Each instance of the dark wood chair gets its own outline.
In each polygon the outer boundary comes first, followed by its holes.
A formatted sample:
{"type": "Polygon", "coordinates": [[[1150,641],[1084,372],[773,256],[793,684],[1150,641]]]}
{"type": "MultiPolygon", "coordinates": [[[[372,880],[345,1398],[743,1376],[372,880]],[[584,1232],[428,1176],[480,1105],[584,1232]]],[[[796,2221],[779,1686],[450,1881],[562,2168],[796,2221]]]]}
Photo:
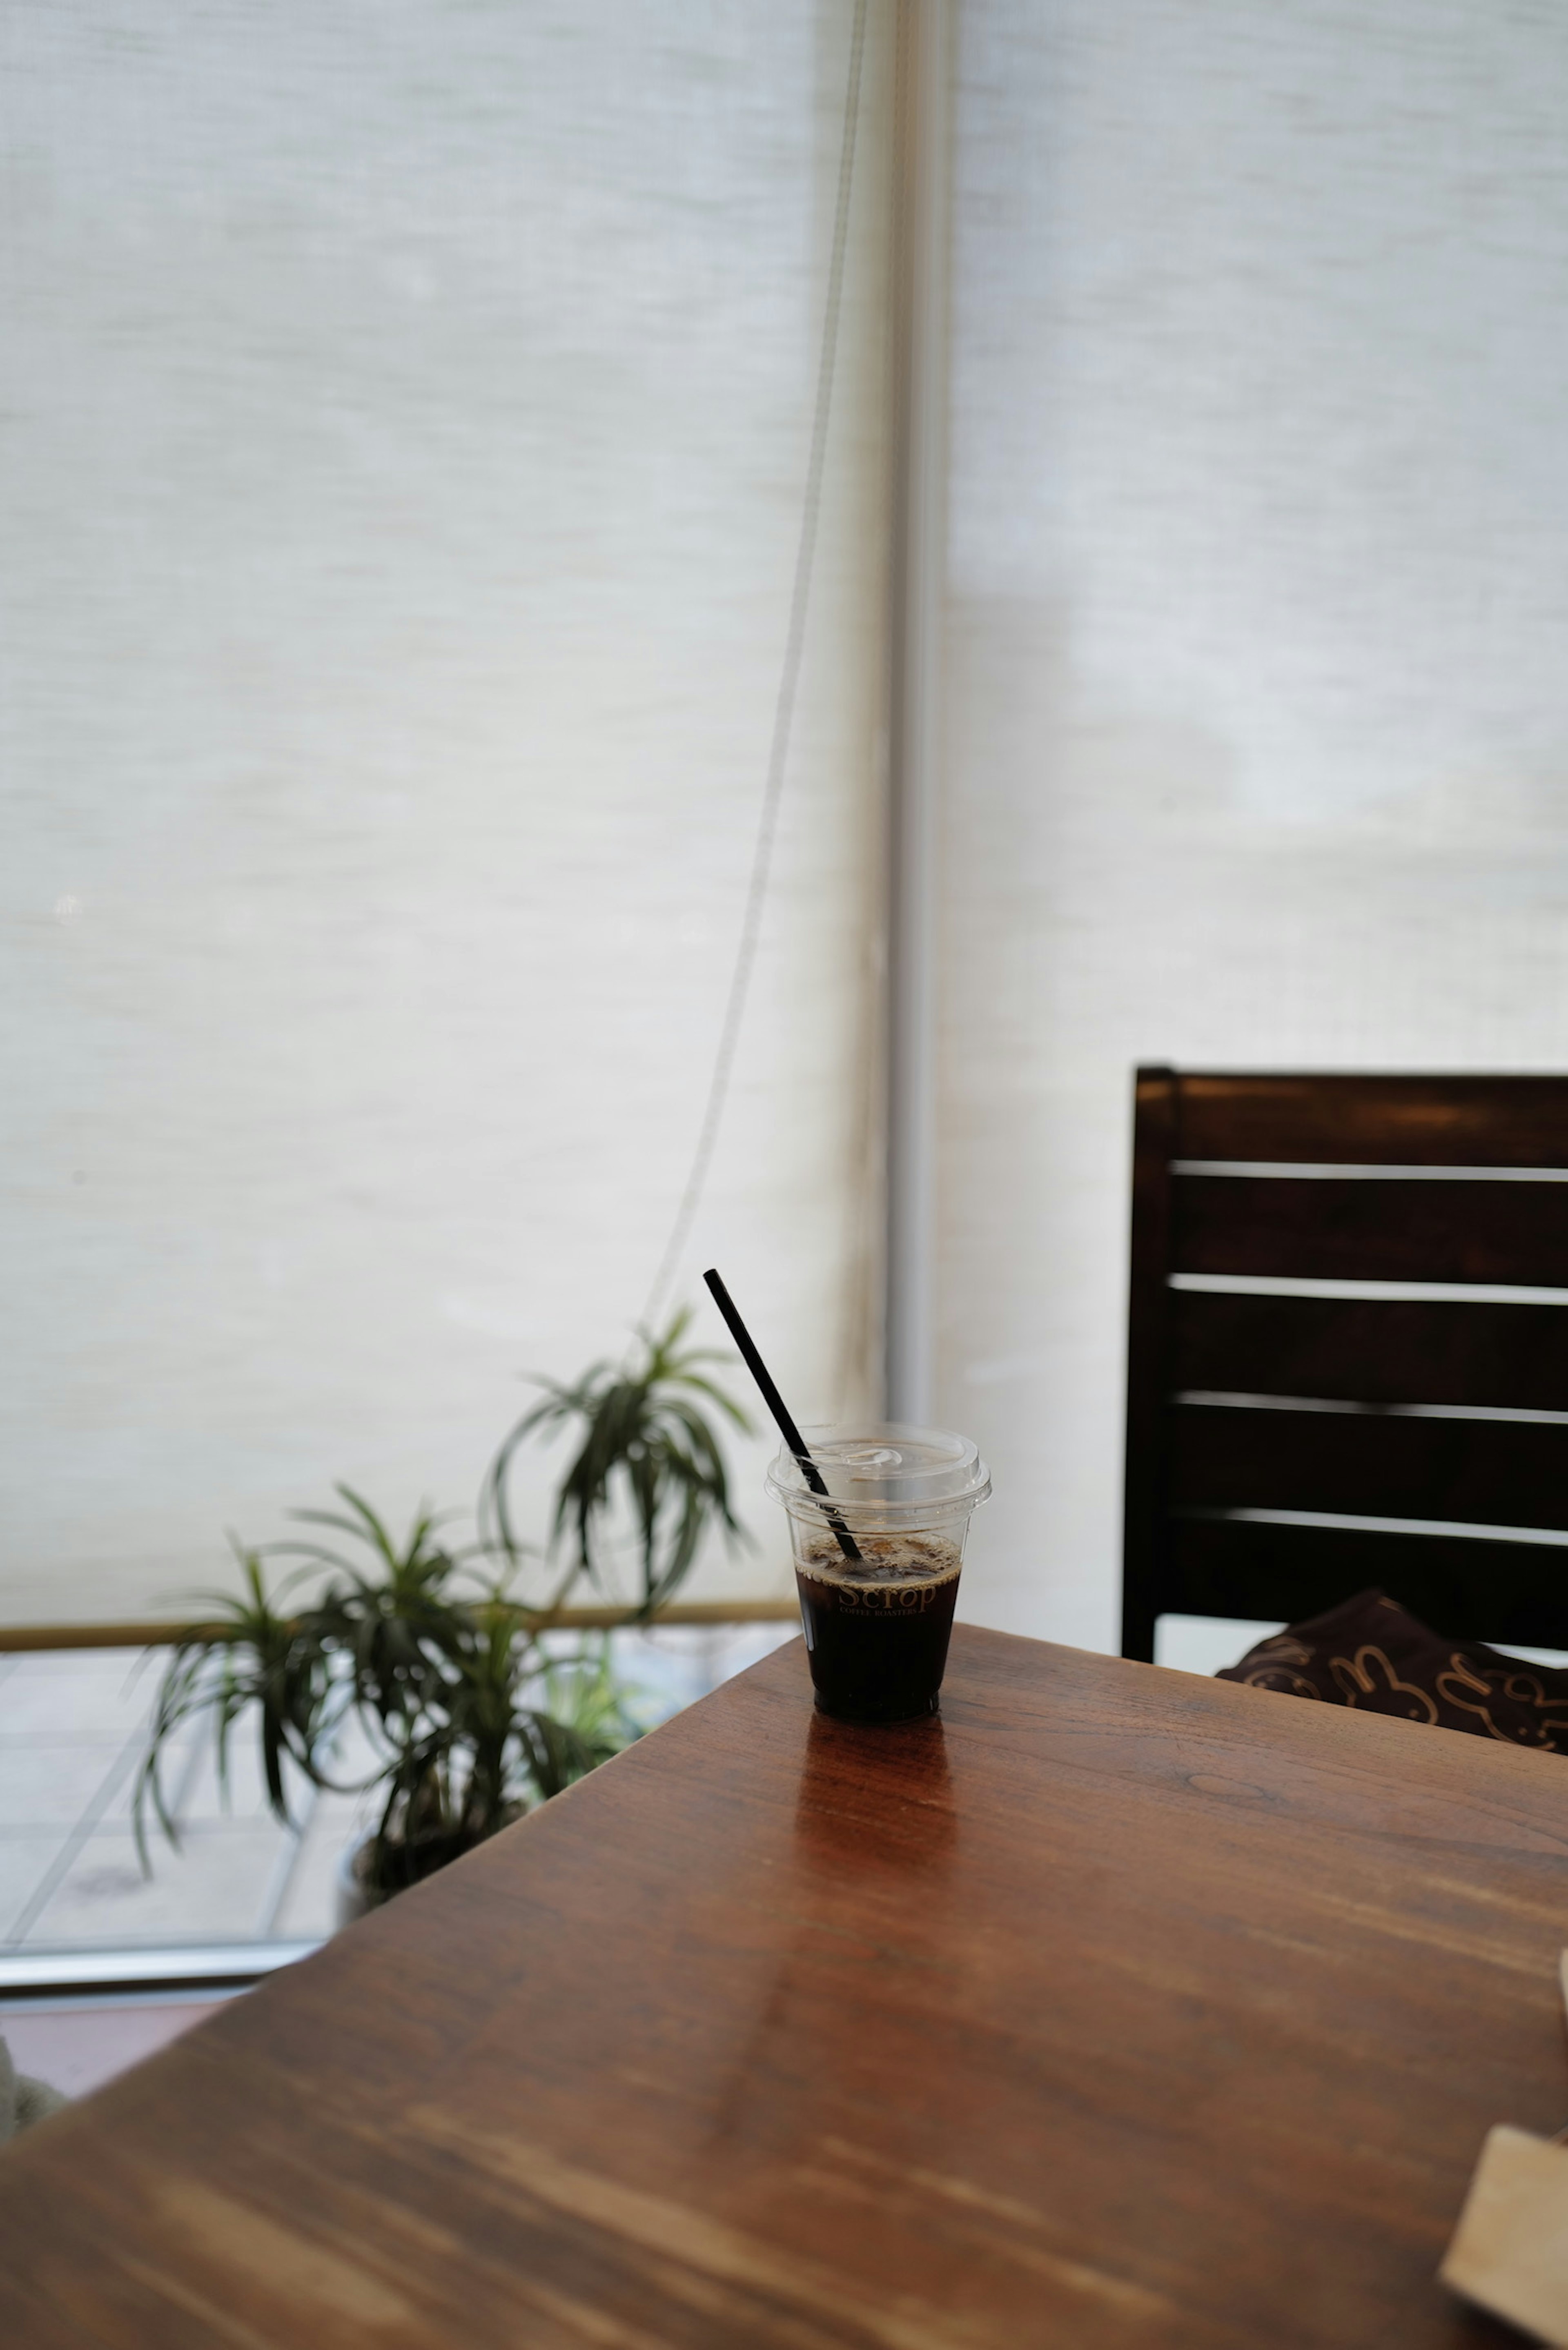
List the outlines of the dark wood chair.
{"type": "Polygon", "coordinates": [[[1568,1648],[1568,1078],[1222,1075],[1141,1068],[1136,1083],[1122,1653],[1149,1660],[1161,1613],[1300,1621],[1374,1584],[1450,1637],[1568,1648]]]}

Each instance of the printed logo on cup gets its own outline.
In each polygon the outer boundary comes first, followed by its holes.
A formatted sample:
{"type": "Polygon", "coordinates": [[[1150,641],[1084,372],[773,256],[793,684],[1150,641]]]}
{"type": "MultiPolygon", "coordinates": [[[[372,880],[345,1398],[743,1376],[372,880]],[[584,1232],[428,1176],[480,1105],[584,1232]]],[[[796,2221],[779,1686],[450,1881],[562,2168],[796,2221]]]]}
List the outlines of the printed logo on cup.
{"type": "Polygon", "coordinates": [[[858,1588],[846,1583],[836,1586],[837,1605],[841,1612],[895,1613],[924,1612],[935,1595],[933,1586],[870,1586],[858,1588]]]}

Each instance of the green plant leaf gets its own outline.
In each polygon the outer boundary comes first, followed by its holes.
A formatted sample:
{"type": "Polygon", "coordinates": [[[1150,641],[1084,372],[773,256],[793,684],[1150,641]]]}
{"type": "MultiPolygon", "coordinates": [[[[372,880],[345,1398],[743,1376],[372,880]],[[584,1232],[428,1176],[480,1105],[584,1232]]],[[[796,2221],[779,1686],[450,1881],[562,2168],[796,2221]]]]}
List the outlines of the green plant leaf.
{"type": "Polygon", "coordinates": [[[732,1507],[722,1443],[707,1414],[710,1406],[743,1431],[752,1425],[743,1410],[700,1366],[728,1359],[711,1349],[682,1347],[692,1310],[678,1309],[661,1333],[638,1332],[640,1359],[620,1367],[597,1362],[572,1385],[540,1378],[541,1397],[509,1430],[488,1471],[481,1502],[481,1534],[507,1559],[520,1555],[506,1492],[516,1452],[527,1442],[571,1431],[576,1443],[556,1486],[548,1549],[568,1554],[567,1586],[578,1576],[607,1591],[611,1587],[610,1548],[618,1510],[635,1528],[642,1614],[649,1613],[680,1588],[709,1532],[717,1529],[731,1546],[746,1539],[732,1507]]]}

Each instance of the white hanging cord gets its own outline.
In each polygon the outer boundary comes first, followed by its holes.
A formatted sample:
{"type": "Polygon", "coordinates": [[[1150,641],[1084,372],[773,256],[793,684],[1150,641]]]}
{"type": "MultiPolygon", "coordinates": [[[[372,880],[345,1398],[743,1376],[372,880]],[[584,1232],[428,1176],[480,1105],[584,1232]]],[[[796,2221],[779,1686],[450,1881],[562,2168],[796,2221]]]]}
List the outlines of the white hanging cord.
{"type": "Polygon", "coordinates": [[[651,1330],[687,1240],[702,1192],[717,1142],[759,939],[789,748],[814,565],[838,338],[857,135],[867,0],[857,0],[854,15],[830,265],[824,317],[815,411],[787,635],[764,789],[740,940],[698,1144],[669,1240],[643,1313],[642,1326],[651,1330]]]}

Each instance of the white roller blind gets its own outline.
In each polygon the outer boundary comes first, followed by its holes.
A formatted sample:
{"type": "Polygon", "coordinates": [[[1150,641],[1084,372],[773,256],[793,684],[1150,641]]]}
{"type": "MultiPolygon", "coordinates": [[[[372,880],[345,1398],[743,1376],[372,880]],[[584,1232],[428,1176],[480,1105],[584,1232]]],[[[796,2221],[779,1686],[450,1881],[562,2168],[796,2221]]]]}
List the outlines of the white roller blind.
{"type": "MultiPolygon", "coordinates": [[[[223,1527],[263,1540],[344,1477],[397,1513],[423,1495],[465,1505],[534,1369],[569,1376],[623,1344],[664,1245],[695,1142],[742,918],[782,661],[815,386],[853,12],[846,4],[641,5],[635,0],[343,0],[345,4],[23,0],[1,27],[5,177],[3,871],[4,1506],[0,1622],[137,1617],[224,1575],[223,1527]]],[[[873,8],[851,210],[845,312],[810,626],[774,875],[726,1126],[679,1285],[717,1257],[805,1415],[864,1402],[873,1377],[883,572],[884,298],[889,17],[873,8]]],[[[736,1466],[763,1545],[748,1566],[705,1561],[693,1596],[778,1588],[785,1546],[757,1494],[762,1440],[736,1466]]]]}
{"type": "Polygon", "coordinates": [[[970,1612],[1013,1627],[1112,1647],[1117,1616],[1130,1069],[1139,1058],[1210,1066],[1563,1069],[1568,1052],[1568,19],[1551,7],[1468,0],[966,0],[958,12],[951,371],[938,1409],[982,1440],[998,1489],[965,1580],[970,1612]]]}

